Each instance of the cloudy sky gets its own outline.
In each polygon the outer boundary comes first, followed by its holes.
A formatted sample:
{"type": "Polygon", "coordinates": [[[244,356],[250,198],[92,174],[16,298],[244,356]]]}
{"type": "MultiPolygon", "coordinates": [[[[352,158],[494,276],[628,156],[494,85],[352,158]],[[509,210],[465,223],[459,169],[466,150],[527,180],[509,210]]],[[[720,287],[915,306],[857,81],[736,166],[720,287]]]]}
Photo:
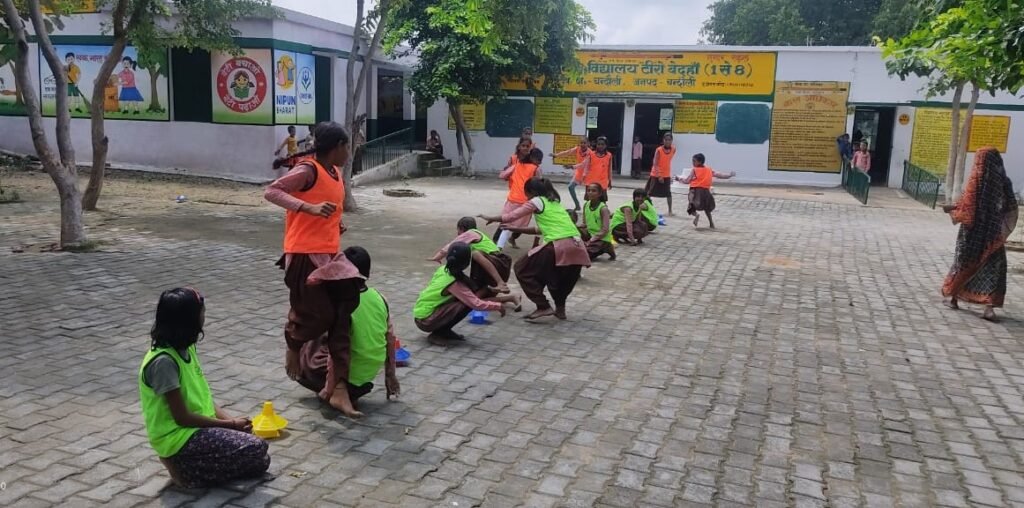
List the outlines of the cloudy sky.
{"type": "MultiPolygon", "coordinates": [[[[714,0],[622,0],[579,0],[592,14],[597,25],[594,44],[662,45],[683,44],[694,44],[698,41],[700,27],[708,15],[707,7],[714,0]]],[[[350,25],[354,22],[355,16],[354,0],[272,0],[275,5],[315,15],[350,25]]]]}

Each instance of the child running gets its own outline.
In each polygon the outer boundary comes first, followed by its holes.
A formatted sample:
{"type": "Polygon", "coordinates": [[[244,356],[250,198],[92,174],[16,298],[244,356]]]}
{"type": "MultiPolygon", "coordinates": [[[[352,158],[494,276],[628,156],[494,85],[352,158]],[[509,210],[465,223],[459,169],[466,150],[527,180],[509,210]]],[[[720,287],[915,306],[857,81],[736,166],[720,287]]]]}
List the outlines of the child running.
{"type": "Polygon", "coordinates": [[[648,226],[643,214],[647,208],[646,202],[648,199],[646,193],[643,189],[634,189],[632,200],[615,209],[610,222],[612,236],[620,243],[626,243],[630,245],[639,245],[648,233],[648,226]]]}
{"type": "Polygon", "coordinates": [[[231,417],[214,402],[198,356],[196,344],[202,338],[205,319],[205,299],[197,290],[190,288],[176,288],[161,293],[151,333],[151,346],[142,361],[138,374],[138,385],[143,418],[150,443],[175,483],[186,488],[212,487],[237,478],[258,477],[268,470],[270,459],[267,442],[251,434],[252,424],[247,418],[231,417]]]}
{"type": "Polygon", "coordinates": [[[575,155],[576,161],[576,166],[565,166],[568,168],[575,168],[574,174],[568,186],[569,193],[574,203],[574,210],[578,212],[580,209],[580,204],[576,192],[576,187],[582,183],[584,179],[584,169],[581,165],[585,159],[589,156],[590,150],[590,146],[589,141],[586,136],[581,136],[577,146],[556,154],[550,154],[551,158],[553,159],[567,155],[571,153],[575,155]]]}
{"type": "Polygon", "coordinates": [[[611,214],[606,204],[607,200],[607,194],[599,184],[591,184],[586,187],[585,202],[583,208],[582,220],[578,226],[583,239],[586,243],[586,248],[591,261],[595,260],[603,254],[608,254],[612,261],[616,260],[616,255],[612,241],[610,222],[611,214]]]}
{"type": "Polygon", "coordinates": [[[595,146],[595,150],[589,151],[589,156],[576,166],[577,170],[583,170],[580,174],[585,185],[596,183],[602,186],[605,191],[610,190],[612,185],[612,163],[613,157],[611,153],[607,151],[607,138],[603,136],[597,138],[595,146]]]}
{"type": "Polygon", "coordinates": [[[413,308],[413,314],[416,326],[422,331],[429,333],[428,340],[431,344],[446,346],[455,341],[464,341],[465,337],[453,331],[453,327],[465,318],[471,310],[490,311],[498,311],[503,318],[506,314],[505,304],[512,304],[514,312],[518,312],[521,308],[520,297],[516,295],[501,295],[481,299],[475,292],[475,283],[463,272],[470,266],[472,258],[471,247],[464,242],[454,242],[448,246],[445,263],[436,270],[427,286],[419,294],[413,308]]]}
{"type": "Polygon", "coordinates": [[[463,217],[456,224],[457,235],[454,240],[440,250],[428,260],[441,263],[446,257],[452,243],[459,242],[469,244],[471,251],[472,261],[470,276],[477,288],[492,288],[495,294],[509,292],[507,282],[511,274],[512,261],[509,255],[503,253],[491,239],[478,229],[476,220],[472,217],[463,217]]]}
{"type": "Polygon", "coordinates": [[[580,277],[582,267],[590,266],[590,259],[579,233],[568,212],[560,203],[560,196],[547,178],[533,178],[525,183],[524,192],[529,199],[526,203],[511,212],[496,216],[479,216],[489,223],[500,222],[508,223],[532,215],[536,218],[537,228],[516,227],[515,230],[524,233],[542,235],[543,244],[531,250],[517,261],[514,268],[519,283],[527,297],[537,305],[537,309],[525,318],[531,320],[551,316],[563,320],[567,319],[565,306],[567,298],[571,293],[580,277]],[[543,292],[546,286],[556,304],[553,310],[543,292]]]}
{"type": "Polygon", "coordinates": [[[673,136],[670,132],[663,135],[663,144],[655,150],[650,177],[646,189],[650,197],[666,198],[668,209],[668,215],[673,216],[671,185],[672,181],[671,163],[677,149],[673,146],[673,136]]]}
{"type": "MultiPolygon", "coordinates": [[[[527,198],[523,191],[524,183],[539,174],[539,167],[543,159],[543,153],[538,149],[532,148],[532,141],[525,137],[520,139],[517,151],[519,159],[500,173],[499,177],[509,182],[509,190],[503,213],[511,212],[526,202],[527,198]]],[[[497,236],[496,245],[503,249],[507,242],[512,248],[518,248],[515,241],[521,234],[508,231],[509,226],[524,227],[529,225],[530,216],[526,215],[514,223],[501,224],[496,232],[497,236]]]]}
{"type": "Polygon", "coordinates": [[[694,216],[693,224],[697,228],[699,221],[699,212],[704,211],[708,219],[711,229],[716,229],[711,214],[715,209],[715,200],[710,191],[714,178],[729,179],[737,175],[734,171],[730,173],[721,173],[713,171],[711,167],[705,166],[705,156],[699,152],[692,157],[693,168],[684,175],[676,178],[680,183],[689,184],[689,202],[687,213],[694,216]]]}
{"type": "Polygon", "coordinates": [[[302,162],[266,188],[264,198],[286,210],[283,255],[277,264],[285,271],[285,282],[289,290],[290,309],[284,333],[287,346],[286,371],[291,379],[298,380],[301,373],[300,352],[304,343],[318,339],[327,333],[327,344],[337,376],[329,377],[319,397],[350,418],[360,415],[353,407],[346,390],[335,390],[334,379],[347,379],[349,366],[351,314],[359,304],[362,276],[340,250],[341,235],[346,228],[341,217],[345,191],[339,168],[344,166],[349,156],[348,146],[349,136],[342,126],[333,121],[317,125],[315,145],[311,151],[295,154],[302,162]],[[325,267],[314,282],[311,278],[312,272],[325,267]]]}
{"type": "MultiPolygon", "coordinates": [[[[387,302],[377,290],[367,286],[364,279],[359,279],[359,303],[351,315],[350,335],[351,339],[350,359],[347,378],[339,377],[339,369],[334,369],[325,335],[304,343],[300,353],[301,372],[297,382],[316,393],[322,392],[330,379],[332,385],[343,385],[355,412],[352,417],[362,417],[358,404],[358,399],[370,393],[374,386],[373,381],[383,366],[385,376],[386,398],[397,397],[401,390],[396,376],[395,351],[395,336],[387,302]]],[[[371,260],[369,253],[363,247],[353,246],[344,250],[344,255],[358,270],[361,276],[366,279],[370,278],[371,260]]],[[[326,271],[331,269],[330,265],[313,272],[309,278],[315,282],[326,271]]]]}

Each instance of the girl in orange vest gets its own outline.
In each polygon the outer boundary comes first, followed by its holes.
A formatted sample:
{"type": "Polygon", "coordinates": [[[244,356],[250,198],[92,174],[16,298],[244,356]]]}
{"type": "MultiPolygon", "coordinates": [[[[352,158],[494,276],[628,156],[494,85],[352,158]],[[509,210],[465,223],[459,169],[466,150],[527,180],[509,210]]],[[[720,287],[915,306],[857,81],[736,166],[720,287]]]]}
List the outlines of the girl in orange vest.
{"type": "MultiPolygon", "coordinates": [[[[499,177],[509,182],[509,190],[506,202],[503,208],[503,213],[509,213],[526,203],[528,199],[523,189],[526,182],[532,178],[540,175],[539,167],[543,159],[543,152],[538,149],[532,148],[532,141],[528,138],[522,137],[517,148],[519,160],[500,173],[499,177]]],[[[512,248],[518,248],[516,241],[520,234],[509,231],[506,227],[515,227],[519,228],[528,226],[531,218],[528,214],[510,223],[502,223],[496,232],[497,238],[496,243],[499,248],[503,248],[507,242],[512,248]]]]}
{"type": "Polygon", "coordinates": [[[693,156],[693,168],[686,174],[676,178],[680,183],[689,184],[689,202],[687,214],[695,216],[693,223],[696,228],[699,222],[699,212],[704,211],[708,219],[711,229],[715,228],[711,214],[715,209],[715,200],[710,191],[714,178],[729,179],[735,176],[736,172],[726,173],[715,172],[711,167],[705,165],[705,156],[700,153],[693,156]]]}
{"type": "Polygon", "coordinates": [[[283,255],[277,264],[285,270],[285,282],[290,292],[290,309],[285,329],[286,351],[286,371],[291,379],[298,380],[302,373],[300,354],[304,343],[315,340],[327,333],[330,366],[337,375],[330,377],[318,396],[350,418],[362,416],[352,404],[347,389],[335,389],[337,379],[349,379],[351,313],[358,306],[363,277],[340,250],[340,238],[346,228],[341,218],[345,191],[341,171],[349,156],[349,135],[341,125],[331,121],[317,127],[314,149],[296,154],[297,158],[308,156],[287,173],[267,187],[264,198],[286,210],[283,255]]]}
{"type": "Polygon", "coordinates": [[[583,168],[579,165],[589,156],[590,150],[590,146],[589,141],[586,136],[582,136],[577,146],[562,152],[549,154],[553,159],[567,155],[571,153],[575,155],[576,159],[576,166],[566,166],[567,169],[571,167],[575,169],[574,175],[569,184],[568,189],[575,206],[574,211],[578,212],[582,209],[576,193],[576,186],[583,184],[583,168]]]}
{"type": "Polygon", "coordinates": [[[672,176],[671,165],[672,159],[676,153],[676,149],[673,145],[673,137],[671,132],[664,134],[662,146],[658,147],[655,151],[650,177],[647,186],[647,190],[649,197],[667,198],[668,214],[674,215],[672,209],[672,197],[671,190],[672,176]]]}
{"type": "Polygon", "coordinates": [[[596,141],[595,150],[591,151],[588,156],[577,168],[582,170],[582,177],[584,185],[589,185],[595,183],[599,185],[606,191],[611,189],[612,185],[611,179],[613,155],[607,151],[607,138],[603,136],[599,136],[596,141]]]}

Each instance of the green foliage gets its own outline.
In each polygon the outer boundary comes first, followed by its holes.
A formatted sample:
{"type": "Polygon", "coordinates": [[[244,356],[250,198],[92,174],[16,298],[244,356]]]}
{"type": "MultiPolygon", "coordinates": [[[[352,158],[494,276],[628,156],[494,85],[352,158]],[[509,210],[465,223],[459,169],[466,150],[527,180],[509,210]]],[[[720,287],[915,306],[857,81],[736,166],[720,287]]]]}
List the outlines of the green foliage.
{"type": "Polygon", "coordinates": [[[384,48],[391,53],[416,52],[419,62],[409,84],[419,102],[429,104],[441,98],[456,102],[466,98],[480,100],[490,96],[504,96],[501,86],[502,76],[520,76],[541,84],[547,89],[561,88],[565,76],[579,67],[574,54],[581,42],[588,40],[595,26],[588,12],[574,0],[493,0],[408,0],[395,4],[390,14],[389,29],[384,41],[384,48]]]}
{"type": "Polygon", "coordinates": [[[909,32],[922,12],[918,2],[926,0],[717,0],[708,8],[713,12],[702,28],[702,34],[709,42],[717,44],[744,45],[867,45],[873,36],[899,36],[909,32]]]}
{"type": "Polygon", "coordinates": [[[192,49],[217,50],[239,52],[233,38],[240,34],[232,25],[237,20],[248,17],[272,18],[278,14],[269,0],[174,0],[170,2],[159,0],[113,0],[127,2],[128,42],[139,50],[139,64],[148,69],[155,65],[166,68],[166,49],[171,46],[192,49]],[[176,21],[173,26],[166,28],[160,22],[170,18],[173,11],[176,21]]]}

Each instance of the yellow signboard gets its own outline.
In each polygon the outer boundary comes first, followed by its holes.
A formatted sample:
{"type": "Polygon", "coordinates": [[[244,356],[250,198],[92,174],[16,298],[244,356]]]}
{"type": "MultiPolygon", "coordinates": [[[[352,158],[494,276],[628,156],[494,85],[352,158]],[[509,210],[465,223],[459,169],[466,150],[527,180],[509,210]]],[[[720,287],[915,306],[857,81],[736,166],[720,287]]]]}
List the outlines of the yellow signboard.
{"type": "MultiPolygon", "coordinates": [[[[563,89],[568,92],[598,92],[673,93],[747,95],[769,95],[773,93],[776,62],[776,54],[771,52],[656,52],[607,51],[577,51],[577,58],[583,67],[581,76],[567,79],[563,89]]],[[[526,82],[521,79],[506,79],[502,86],[508,90],[528,90],[526,82]]]]}
{"type": "Polygon", "coordinates": [[[675,102],[675,118],[673,132],[682,133],[714,134],[716,128],[718,101],[699,101],[683,100],[675,102]]]}
{"type": "Polygon", "coordinates": [[[1010,117],[1006,116],[997,116],[975,115],[972,119],[971,129],[969,138],[968,151],[975,152],[981,148],[986,147],[994,147],[1001,153],[1007,152],[1008,137],[1010,126],[1010,117]]]}
{"type": "MultiPolygon", "coordinates": [[[[577,135],[559,134],[554,135],[554,153],[560,153],[575,147],[578,146],[581,136],[577,135]]],[[[576,159],[574,154],[571,153],[563,156],[554,158],[553,162],[558,165],[564,166],[567,165],[576,165],[576,159]]]]}
{"type": "MultiPolygon", "coordinates": [[[[461,104],[461,110],[465,126],[468,131],[482,131],[486,129],[485,118],[485,103],[469,102],[468,101],[461,104]]],[[[448,121],[448,130],[456,130],[455,121],[449,112],[448,121]]]]}
{"type": "Polygon", "coordinates": [[[944,175],[947,170],[951,133],[951,109],[917,108],[915,112],[911,146],[910,163],[940,175],[944,175]]]}
{"type": "Polygon", "coordinates": [[[572,132],[573,99],[569,98],[536,97],[535,101],[534,124],[534,132],[539,133],[546,133],[569,134],[572,132]]]}
{"type": "Polygon", "coordinates": [[[769,152],[769,170],[838,173],[842,167],[835,139],[846,130],[849,82],[787,82],[781,81],[777,83],[772,116],[769,152]]]}

